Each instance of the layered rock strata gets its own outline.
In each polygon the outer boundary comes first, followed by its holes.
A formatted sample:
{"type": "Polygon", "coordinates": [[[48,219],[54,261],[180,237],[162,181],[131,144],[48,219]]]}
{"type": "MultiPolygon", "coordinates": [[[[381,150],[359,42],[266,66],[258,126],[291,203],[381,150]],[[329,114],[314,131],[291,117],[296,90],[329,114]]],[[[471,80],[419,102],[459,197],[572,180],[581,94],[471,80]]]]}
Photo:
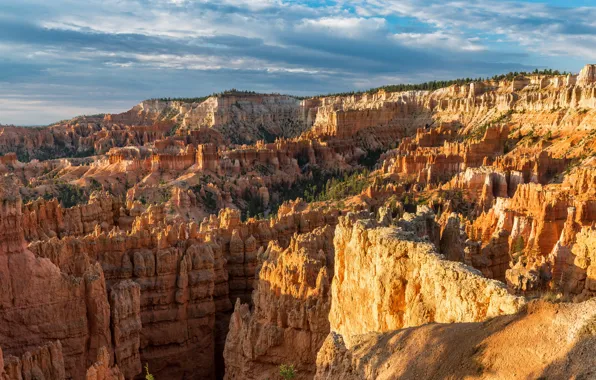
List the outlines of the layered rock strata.
{"type": "Polygon", "coordinates": [[[342,336],[347,345],[351,345],[353,336],[373,332],[382,332],[434,322],[471,322],[480,321],[500,315],[516,313],[525,303],[523,299],[509,294],[504,284],[485,278],[477,271],[461,263],[445,260],[428,241],[417,237],[415,233],[400,228],[380,227],[372,220],[357,220],[353,214],[340,219],[335,236],[335,272],[332,283],[332,305],[329,316],[332,331],[342,336]]]}
{"type": "Polygon", "coordinates": [[[316,355],[329,331],[328,315],[330,307],[330,274],[333,269],[333,247],[332,243],[334,227],[328,226],[315,229],[311,232],[294,236],[285,250],[275,243],[271,243],[260,259],[253,296],[253,308],[238,301],[232,315],[224,353],[226,364],[225,379],[263,379],[275,377],[279,371],[279,365],[291,363],[295,366],[299,379],[309,379],[314,376],[316,355]]]}
{"type": "Polygon", "coordinates": [[[0,379],[5,380],[37,379],[52,380],[60,380],[65,379],[65,375],[64,362],[61,343],[59,341],[54,343],[49,343],[41,347],[37,347],[31,351],[27,351],[19,357],[13,356],[8,356],[3,358],[2,350],[0,348],[0,379]]]}
{"type": "MultiPolygon", "coordinates": [[[[4,358],[0,348],[0,379],[5,380],[18,380],[29,379],[52,380],[67,380],[61,343],[58,341],[46,344],[31,351],[27,351],[21,357],[9,356],[4,358]]],[[[102,346],[98,352],[97,361],[89,367],[84,378],[86,380],[123,380],[126,378],[122,374],[117,366],[110,366],[111,356],[108,349],[102,346]]]]}
{"type": "MultiPolygon", "coordinates": [[[[241,222],[239,211],[225,209],[218,216],[207,218],[199,225],[195,223],[165,223],[162,209],[154,206],[135,218],[129,231],[113,227],[108,231],[96,223],[94,232],[84,236],[68,235],[32,242],[28,247],[39,257],[48,258],[64,272],[74,276],[81,276],[92,268],[102,272],[98,278],[104,285],[105,296],[89,294],[89,298],[108,299],[111,315],[101,311],[93,312],[111,332],[116,362],[127,379],[141,372],[141,363],[149,363],[152,372],[158,376],[181,377],[199,375],[205,378],[213,378],[217,372],[224,373],[218,360],[223,349],[233,302],[238,298],[249,303],[257,264],[257,255],[273,240],[280,247],[287,247],[294,233],[306,233],[323,226],[336,223],[336,213],[324,214],[311,209],[301,202],[284,204],[279,210],[277,219],[241,222]]],[[[69,213],[71,208],[58,214],[69,213]]]]}
{"type": "Polygon", "coordinates": [[[23,229],[21,203],[14,177],[2,177],[1,195],[3,206],[0,215],[2,230],[0,237],[0,283],[2,290],[0,301],[0,338],[5,354],[22,355],[27,351],[33,351],[49,341],[60,340],[64,359],[64,367],[66,375],[73,378],[82,378],[87,368],[95,359],[101,347],[112,349],[112,336],[110,330],[110,309],[102,266],[89,264],[82,268],[79,274],[68,275],[49,260],[38,257],[26,248],[23,229]]]}

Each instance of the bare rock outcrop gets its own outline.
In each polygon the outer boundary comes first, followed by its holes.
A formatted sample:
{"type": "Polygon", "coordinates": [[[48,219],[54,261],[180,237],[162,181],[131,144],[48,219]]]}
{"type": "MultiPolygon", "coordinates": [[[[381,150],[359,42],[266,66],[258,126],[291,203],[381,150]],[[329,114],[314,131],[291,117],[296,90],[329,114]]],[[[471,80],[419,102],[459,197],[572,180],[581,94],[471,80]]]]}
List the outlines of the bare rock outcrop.
{"type": "Polygon", "coordinates": [[[281,364],[294,364],[299,379],[310,379],[314,375],[316,355],[329,331],[328,315],[330,306],[330,280],[329,275],[333,267],[333,247],[332,243],[334,227],[325,226],[308,233],[294,235],[287,249],[283,249],[275,243],[271,243],[261,258],[256,280],[257,284],[253,294],[253,310],[249,310],[249,305],[237,303],[231,319],[224,355],[226,366],[225,379],[265,379],[275,377],[281,364]]]}
{"type": "Polygon", "coordinates": [[[108,351],[105,347],[102,347],[98,354],[97,361],[87,370],[85,380],[124,380],[125,378],[118,367],[119,366],[110,367],[110,355],[108,351]]]}
{"type": "Polygon", "coordinates": [[[92,194],[88,203],[69,208],[62,208],[57,199],[49,200],[39,200],[26,204],[23,208],[23,227],[25,238],[28,242],[64,236],[81,236],[93,232],[98,225],[105,229],[110,229],[117,223],[121,205],[119,200],[104,192],[97,192],[92,194]]]}
{"type": "Polygon", "coordinates": [[[39,379],[46,380],[62,380],[66,378],[62,348],[60,341],[49,343],[43,346],[25,352],[19,357],[10,355],[3,358],[2,349],[0,349],[0,379],[5,380],[39,379]]]}
{"type": "Polygon", "coordinates": [[[382,332],[434,322],[476,322],[500,315],[516,313],[526,303],[522,298],[510,295],[503,284],[483,277],[479,272],[461,263],[445,260],[436,250],[434,245],[403,229],[377,226],[373,220],[357,220],[353,214],[340,219],[335,236],[335,273],[332,283],[332,305],[329,318],[332,331],[341,335],[346,343],[351,344],[351,337],[371,332],[382,332]]]}
{"type": "Polygon", "coordinates": [[[111,349],[111,334],[109,328],[109,307],[102,268],[98,265],[90,265],[78,276],[67,275],[49,260],[37,257],[26,248],[22,226],[21,200],[13,176],[2,177],[0,200],[4,203],[0,213],[0,224],[2,228],[0,235],[0,328],[0,339],[5,354],[21,355],[58,338],[62,343],[65,370],[68,376],[82,378],[88,365],[95,358],[100,347],[105,346],[111,349]]]}
{"type": "MultiPolygon", "coordinates": [[[[64,365],[64,358],[60,341],[56,341],[37,348],[31,351],[27,351],[19,357],[11,356],[4,357],[0,348],[0,380],[21,380],[25,379],[50,380],[64,380],[72,377],[67,377],[64,365]]],[[[117,366],[110,366],[111,358],[109,350],[105,347],[101,347],[98,352],[97,361],[88,368],[84,380],[123,380],[126,378],[122,374],[117,366]]]]}
{"type": "Polygon", "coordinates": [[[534,302],[528,305],[528,310],[514,315],[503,315],[484,322],[441,324],[432,324],[400,330],[366,334],[354,338],[352,346],[347,346],[341,335],[331,333],[318,354],[316,380],[344,379],[349,380],[374,379],[451,379],[472,378],[495,379],[532,378],[593,378],[596,374],[596,338],[594,322],[596,317],[596,299],[578,304],[550,304],[543,302],[534,302]]]}
{"type": "Polygon", "coordinates": [[[575,237],[576,240],[567,259],[566,266],[564,270],[562,283],[566,290],[574,294],[578,294],[580,299],[588,299],[596,296],[596,231],[592,228],[583,228],[575,237]]]}
{"type": "MultiPolygon", "coordinates": [[[[114,339],[114,343],[115,358],[124,376],[128,379],[133,378],[142,371],[142,367],[140,357],[140,337],[142,326],[141,320],[140,303],[141,294],[139,285],[132,281],[129,280],[120,282],[110,289],[111,323],[111,329],[114,339]]],[[[100,362],[104,360],[103,353],[99,353],[100,362]]]]}

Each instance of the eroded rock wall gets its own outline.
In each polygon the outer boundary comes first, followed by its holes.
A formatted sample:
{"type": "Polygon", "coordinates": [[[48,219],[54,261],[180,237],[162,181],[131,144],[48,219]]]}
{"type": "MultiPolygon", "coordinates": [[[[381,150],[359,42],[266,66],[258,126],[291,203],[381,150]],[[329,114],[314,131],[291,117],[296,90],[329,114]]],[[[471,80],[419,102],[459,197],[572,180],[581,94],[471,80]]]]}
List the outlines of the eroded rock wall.
{"type": "Polygon", "coordinates": [[[0,218],[2,233],[0,237],[0,285],[3,290],[0,295],[0,338],[5,354],[20,355],[46,343],[58,339],[62,342],[66,373],[73,377],[82,377],[87,366],[96,355],[101,346],[111,347],[111,336],[109,328],[109,306],[101,266],[91,264],[78,276],[70,276],[64,273],[49,260],[37,257],[25,247],[25,243],[22,222],[21,200],[14,177],[3,177],[0,197],[3,202],[0,218]]]}
{"type": "Polygon", "coordinates": [[[523,299],[509,294],[504,284],[483,277],[481,273],[461,263],[446,260],[438,254],[433,244],[402,228],[378,226],[374,220],[357,220],[353,214],[340,219],[335,236],[335,272],[332,283],[332,305],[329,317],[332,331],[340,334],[349,345],[353,336],[373,332],[382,332],[434,322],[469,322],[480,321],[500,315],[516,313],[525,303],[523,299]]]}
{"type": "Polygon", "coordinates": [[[329,331],[328,315],[330,307],[330,274],[333,269],[333,247],[332,243],[334,226],[325,226],[306,233],[293,235],[289,246],[285,250],[275,243],[270,243],[267,249],[259,259],[259,267],[256,279],[256,287],[253,293],[253,306],[251,310],[248,304],[242,304],[238,301],[232,315],[224,353],[226,365],[225,379],[261,379],[274,378],[279,371],[279,366],[283,364],[295,364],[298,379],[310,379],[314,376],[316,355],[329,331]]]}
{"type": "Polygon", "coordinates": [[[94,231],[98,225],[103,229],[108,230],[118,223],[118,219],[120,215],[121,202],[116,198],[104,192],[96,192],[91,195],[89,203],[69,208],[62,208],[57,199],[49,200],[38,200],[23,206],[23,228],[26,241],[46,240],[53,237],[74,236],[80,236],[88,234],[94,231]]]}
{"type": "Polygon", "coordinates": [[[57,341],[36,348],[31,351],[26,351],[20,356],[8,356],[3,358],[2,349],[0,349],[0,379],[5,380],[39,379],[50,380],[62,380],[66,378],[61,342],[57,341]]]}

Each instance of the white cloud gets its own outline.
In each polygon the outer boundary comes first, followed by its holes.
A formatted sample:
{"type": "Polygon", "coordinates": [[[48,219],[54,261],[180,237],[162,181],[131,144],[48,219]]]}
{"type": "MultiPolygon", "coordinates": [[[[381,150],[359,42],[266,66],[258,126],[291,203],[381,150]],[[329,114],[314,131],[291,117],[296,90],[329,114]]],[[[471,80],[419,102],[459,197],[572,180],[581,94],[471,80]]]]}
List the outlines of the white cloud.
{"type": "Polygon", "coordinates": [[[296,26],[296,30],[302,31],[321,32],[331,34],[338,34],[342,36],[351,38],[360,37],[385,30],[387,25],[385,18],[343,17],[324,17],[317,19],[304,19],[296,26]]]}
{"type": "Polygon", "coordinates": [[[438,31],[430,33],[399,33],[392,36],[395,40],[402,44],[407,46],[423,48],[444,49],[464,51],[482,51],[487,50],[486,47],[478,43],[479,38],[467,38],[457,35],[449,34],[442,31],[438,31]]]}
{"type": "MultiPolygon", "coordinates": [[[[471,37],[479,33],[501,35],[503,40],[515,43],[526,50],[551,55],[564,55],[580,57],[587,59],[596,59],[596,26],[594,22],[596,18],[596,7],[556,7],[543,3],[534,3],[515,1],[501,1],[477,0],[466,1],[420,0],[356,0],[352,2],[369,15],[383,16],[396,15],[403,17],[412,17],[424,23],[432,25],[439,30],[421,39],[422,43],[432,43],[436,35],[467,35],[471,37]]],[[[472,50],[477,48],[475,41],[463,39],[465,48],[472,50]]],[[[408,36],[401,36],[402,42],[407,43],[408,36]]],[[[456,42],[451,38],[447,38],[446,43],[456,42]]]]}

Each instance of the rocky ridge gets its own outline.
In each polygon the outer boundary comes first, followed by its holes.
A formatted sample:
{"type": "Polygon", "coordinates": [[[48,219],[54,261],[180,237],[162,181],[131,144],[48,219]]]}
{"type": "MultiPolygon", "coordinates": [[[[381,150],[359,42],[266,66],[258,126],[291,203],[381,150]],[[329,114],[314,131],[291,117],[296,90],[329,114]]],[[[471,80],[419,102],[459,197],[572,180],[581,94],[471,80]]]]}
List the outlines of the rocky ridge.
{"type": "Polygon", "coordinates": [[[157,378],[276,378],[281,365],[293,364],[298,378],[392,378],[490,376],[523,373],[525,377],[560,376],[566,368],[578,376],[591,376],[593,296],[596,292],[594,245],[594,199],[596,66],[588,65],[577,75],[522,75],[500,81],[477,82],[435,90],[322,97],[302,100],[280,95],[226,94],[197,101],[146,101],[124,114],[80,118],[39,129],[2,128],[0,136],[1,211],[0,220],[0,286],[0,344],[4,354],[0,378],[28,377],[108,379],[135,378],[146,362],[157,378]],[[539,341],[525,368],[492,357],[526,350],[525,341],[539,341]],[[464,336],[474,337],[469,345],[451,346],[464,336]],[[554,298],[562,304],[535,302],[531,298],[554,298]],[[453,367],[453,358],[462,356],[462,369],[453,367]],[[310,201],[285,202],[302,196],[310,201]],[[544,325],[544,339],[537,337],[544,325]]]}

